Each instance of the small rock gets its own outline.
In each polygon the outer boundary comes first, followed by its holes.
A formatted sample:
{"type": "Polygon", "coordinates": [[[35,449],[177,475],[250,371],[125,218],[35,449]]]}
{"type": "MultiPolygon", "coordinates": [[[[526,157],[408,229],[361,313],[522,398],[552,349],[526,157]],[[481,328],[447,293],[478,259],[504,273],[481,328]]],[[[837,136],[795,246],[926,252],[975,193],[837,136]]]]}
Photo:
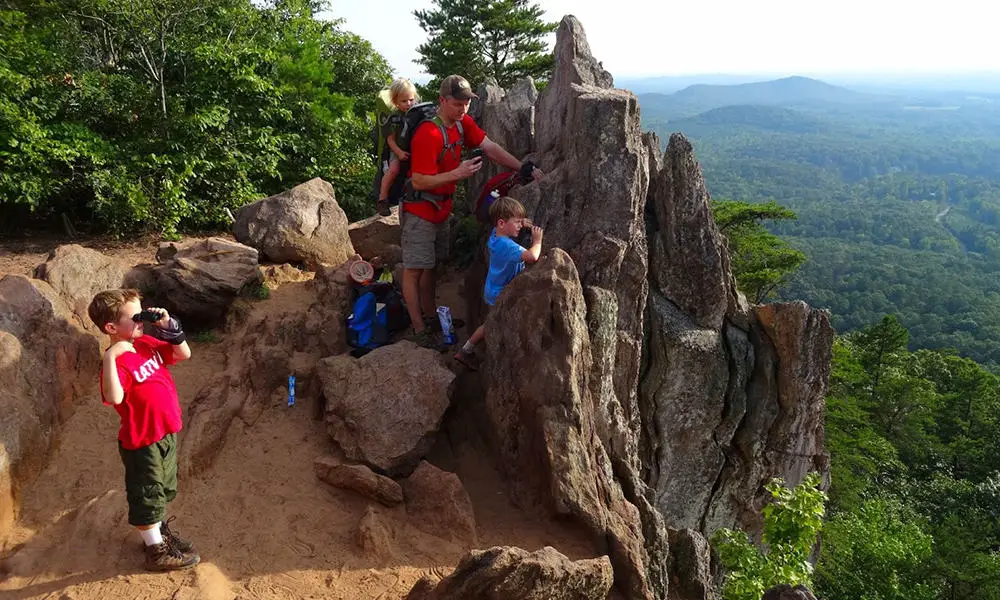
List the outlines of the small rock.
{"type": "Polygon", "coordinates": [[[407,513],[415,527],[433,535],[466,543],[475,544],[477,540],[475,516],[471,500],[457,475],[441,470],[425,461],[422,462],[404,483],[407,513]]]}
{"type": "Polygon", "coordinates": [[[400,504],[403,500],[403,491],[400,485],[390,478],[375,473],[363,465],[349,465],[340,463],[337,459],[330,457],[319,457],[314,460],[314,471],[319,479],[337,487],[356,491],[389,507],[400,504]]]}

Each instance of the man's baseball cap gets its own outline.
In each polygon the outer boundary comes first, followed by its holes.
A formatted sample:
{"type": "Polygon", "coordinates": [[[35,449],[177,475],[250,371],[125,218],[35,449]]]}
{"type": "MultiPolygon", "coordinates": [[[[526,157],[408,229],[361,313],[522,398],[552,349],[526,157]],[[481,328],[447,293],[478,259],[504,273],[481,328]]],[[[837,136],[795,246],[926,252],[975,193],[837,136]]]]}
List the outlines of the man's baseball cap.
{"type": "Polygon", "coordinates": [[[443,80],[440,87],[440,97],[452,97],[461,100],[468,100],[479,97],[473,91],[468,81],[463,77],[459,75],[450,75],[443,80]]]}

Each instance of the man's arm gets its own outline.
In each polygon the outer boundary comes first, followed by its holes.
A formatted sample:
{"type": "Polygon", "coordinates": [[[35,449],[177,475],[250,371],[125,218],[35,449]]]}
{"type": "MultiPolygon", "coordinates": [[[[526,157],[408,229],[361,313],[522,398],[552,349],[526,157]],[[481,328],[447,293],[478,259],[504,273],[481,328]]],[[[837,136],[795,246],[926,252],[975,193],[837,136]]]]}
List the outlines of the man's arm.
{"type": "Polygon", "coordinates": [[[494,161],[510,169],[515,170],[520,169],[522,162],[516,158],[499,145],[486,137],[482,142],[479,147],[483,150],[484,154],[494,161]]]}
{"type": "MultiPolygon", "coordinates": [[[[480,145],[485,155],[494,161],[512,170],[519,170],[522,166],[522,162],[508,152],[498,144],[486,137],[480,145]]],[[[544,175],[542,171],[536,167],[533,171],[533,177],[538,180],[544,175]]]]}

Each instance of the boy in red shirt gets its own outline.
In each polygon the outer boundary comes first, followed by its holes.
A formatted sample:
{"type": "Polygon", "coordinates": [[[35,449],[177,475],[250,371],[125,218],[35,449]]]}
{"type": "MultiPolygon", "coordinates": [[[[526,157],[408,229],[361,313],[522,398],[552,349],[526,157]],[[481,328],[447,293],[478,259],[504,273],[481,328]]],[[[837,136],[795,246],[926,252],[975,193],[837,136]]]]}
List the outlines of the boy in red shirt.
{"type": "Polygon", "coordinates": [[[170,520],[164,520],[167,505],[177,494],[177,457],[176,434],[181,428],[181,413],[176,386],[166,366],[190,358],[191,352],[178,321],[161,308],[142,309],[138,291],[130,289],[101,291],[93,299],[87,312],[97,327],[110,337],[110,346],[104,354],[100,378],[102,398],[105,404],[113,405],[122,420],[118,438],[120,455],[125,468],[125,481],[129,512],[129,523],[137,528],[145,544],[145,568],[155,571],[166,571],[194,567],[200,560],[191,543],[177,536],[169,527],[170,520]],[[154,336],[144,334],[142,320],[152,321],[154,336]]]}

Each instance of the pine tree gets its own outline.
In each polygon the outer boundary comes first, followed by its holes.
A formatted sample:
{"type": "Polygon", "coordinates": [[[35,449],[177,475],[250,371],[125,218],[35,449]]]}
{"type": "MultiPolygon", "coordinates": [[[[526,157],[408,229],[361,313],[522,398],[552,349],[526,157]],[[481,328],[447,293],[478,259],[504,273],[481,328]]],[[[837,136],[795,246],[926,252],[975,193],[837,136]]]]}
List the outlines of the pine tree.
{"type": "Polygon", "coordinates": [[[421,27],[430,38],[418,47],[419,61],[433,78],[426,88],[434,93],[441,79],[451,74],[461,74],[476,88],[490,77],[503,87],[508,87],[523,76],[530,76],[537,81],[546,81],[553,66],[554,59],[544,38],[558,27],[556,23],[548,23],[542,20],[543,9],[527,0],[435,0],[435,9],[413,11],[421,27]]]}

